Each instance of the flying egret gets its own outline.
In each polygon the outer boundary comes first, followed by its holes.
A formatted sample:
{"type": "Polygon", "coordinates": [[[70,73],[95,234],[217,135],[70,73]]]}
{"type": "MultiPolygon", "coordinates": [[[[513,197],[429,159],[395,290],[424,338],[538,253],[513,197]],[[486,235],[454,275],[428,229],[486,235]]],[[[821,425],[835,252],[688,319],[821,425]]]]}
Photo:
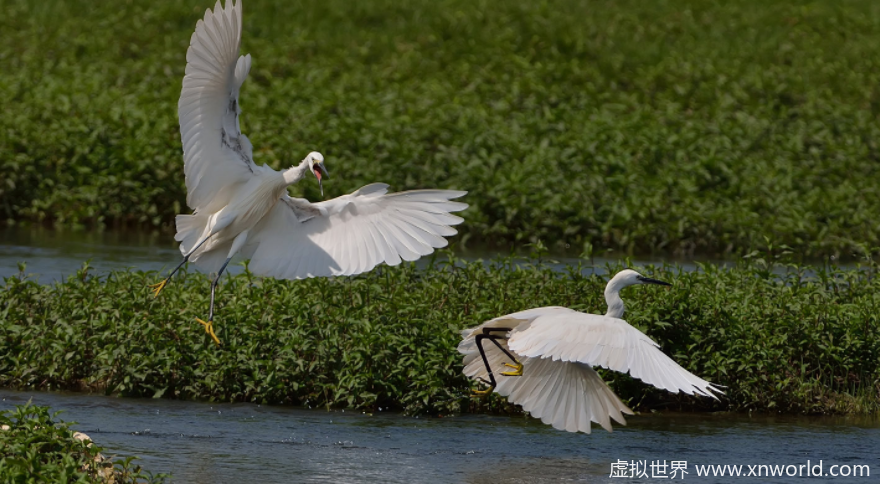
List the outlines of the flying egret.
{"type": "Polygon", "coordinates": [[[464,191],[440,190],[419,190],[388,194],[386,184],[370,184],[350,194],[319,203],[288,196],[287,187],[305,177],[307,172],[313,173],[321,187],[321,180],[328,175],[321,153],[311,152],[297,165],[282,171],[254,164],[252,144],[240,130],[239,92],[251,65],[251,55],[239,56],[242,27],[242,4],[227,0],[224,9],[218,0],[213,11],[207,9],[203,20],[198,21],[187,52],[187,64],[178,107],[188,205],[195,213],[176,217],[177,235],[183,260],[163,281],[152,285],[156,297],[177,271],[189,260],[206,272],[216,272],[211,287],[211,300],[207,321],[197,318],[214,341],[220,344],[213,327],[215,288],[231,258],[238,253],[251,260],[249,268],[255,274],[288,279],[359,274],[383,263],[396,266],[401,260],[412,261],[448,244],[445,237],[458,233],[451,226],[461,223],[464,219],[449,213],[465,209],[468,205],[450,200],[466,195],[464,191]]]}
{"type": "Polygon", "coordinates": [[[619,293],[623,288],[638,284],[671,284],[642,276],[637,271],[626,269],[614,276],[607,284],[604,295],[609,309],[605,316],[585,313],[562,307],[536,308],[499,317],[462,332],[463,340],[457,348],[464,356],[464,374],[487,383],[491,388],[474,392],[480,396],[495,391],[556,429],[591,433],[591,420],[611,432],[610,418],[625,426],[623,413],[634,414],[602,380],[592,366],[598,366],[621,372],[629,372],[633,377],[671,392],[707,396],[717,399],[713,392],[723,393],[719,387],[690,373],[664,354],[653,340],[623,320],[624,305],[619,293]],[[496,379],[492,369],[503,366],[511,368],[496,379]]]}

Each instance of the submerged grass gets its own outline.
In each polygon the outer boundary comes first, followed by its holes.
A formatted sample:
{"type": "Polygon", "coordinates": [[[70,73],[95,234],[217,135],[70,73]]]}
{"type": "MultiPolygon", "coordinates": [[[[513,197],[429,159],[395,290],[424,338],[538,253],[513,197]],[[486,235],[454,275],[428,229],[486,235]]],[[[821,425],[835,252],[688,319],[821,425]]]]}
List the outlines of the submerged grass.
{"type": "MultiPolygon", "coordinates": [[[[473,0],[245,2],[243,51],[254,54],[253,70],[243,89],[244,128],[254,142],[256,161],[278,167],[291,165],[313,149],[324,152],[335,179],[325,187],[333,197],[372,181],[386,181],[399,190],[432,186],[470,190],[464,236],[500,244],[541,239],[562,247],[673,252],[744,252],[764,245],[764,236],[808,256],[849,253],[860,245],[880,246],[878,172],[880,57],[880,4],[872,0],[669,1],[473,0]]],[[[102,2],[8,0],[0,21],[0,91],[5,113],[0,120],[0,217],[12,221],[52,221],[62,224],[140,224],[168,227],[186,207],[176,110],[188,42],[196,22],[213,0],[174,0],[102,2]]],[[[317,187],[304,182],[296,190],[317,199],[317,187]]]]}
{"type": "Polygon", "coordinates": [[[108,483],[128,484],[164,482],[165,475],[153,475],[132,464],[132,458],[110,460],[100,454],[104,449],[91,442],[77,439],[69,427],[70,423],[57,420],[58,412],[51,414],[48,407],[33,406],[28,403],[0,413],[0,461],[0,481],[7,483],[108,483]]]}
{"type": "MultiPolygon", "coordinates": [[[[543,265],[518,265],[510,258],[489,263],[443,260],[421,270],[411,265],[381,269],[353,278],[313,279],[294,282],[258,278],[247,272],[227,278],[219,290],[217,331],[224,345],[217,348],[195,320],[208,309],[209,280],[193,272],[176,279],[156,300],[144,285],[160,277],[155,273],[119,272],[95,278],[86,269],[51,287],[17,277],[7,279],[0,295],[0,385],[48,389],[92,389],[120,395],[357,408],[369,411],[382,408],[439,414],[472,411],[511,411],[499,397],[479,402],[468,398],[470,384],[461,374],[461,357],[455,352],[460,330],[499,315],[538,306],[561,305],[604,314],[604,277],[572,271],[563,274],[543,265]]],[[[705,264],[696,272],[683,272],[671,266],[645,268],[648,274],[675,283],[669,290],[643,286],[626,290],[627,320],[655,339],[682,366],[711,381],[729,387],[721,402],[671,395],[611,371],[604,375],[618,394],[637,409],[668,408],[822,413],[875,412],[880,408],[880,328],[878,324],[880,285],[873,266],[849,270],[802,266],[778,266],[756,261],[726,269],[705,264]]]]}

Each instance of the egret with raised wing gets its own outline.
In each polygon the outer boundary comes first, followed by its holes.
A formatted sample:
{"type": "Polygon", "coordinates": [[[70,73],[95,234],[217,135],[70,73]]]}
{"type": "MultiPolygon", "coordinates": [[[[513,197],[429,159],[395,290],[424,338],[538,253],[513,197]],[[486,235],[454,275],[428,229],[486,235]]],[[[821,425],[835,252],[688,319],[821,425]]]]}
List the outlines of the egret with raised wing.
{"type": "Polygon", "coordinates": [[[608,308],[606,315],[589,314],[562,307],[547,307],[532,309],[499,317],[462,332],[463,340],[457,348],[464,356],[464,373],[489,385],[489,389],[474,392],[480,395],[496,392],[556,429],[590,433],[592,420],[611,432],[611,418],[625,426],[623,413],[634,414],[602,380],[593,367],[597,366],[621,372],[628,372],[634,377],[667,391],[716,398],[715,393],[723,393],[718,386],[697,377],[680,366],[660,350],[658,344],[622,319],[625,307],[619,292],[626,287],[639,284],[671,284],[643,276],[634,270],[619,271],[608,283],[604,292],[608,308]],[[510,371],[499,372],[497,380],[493,368],[508,367],[510,371]]]}
{"type": "Polygon", "coordinates": [[[249,268],[255,274],[288,279],[359,274],[383,262],[392,265],[414,260],[446,245],[446,237],[457,233],[451,226],[461,223],[463,219],[449,213],[465,209],[467,204],[451,201],[467,192],[448,190],[419,190],[388,194],[386,184],[370,184],[348,195],[317,203],[288,196],[286,188],[311,173],[316,177],[323,194],[322,177],[328,177],[322,154],[312,151],[296,166],[280,171],[254,164],[252,144],[239,128],[239,91],[248,74],[251,63],[251,55],[239,56],[242,28],[242,4],[227,0],[224,9],[218,0],[213,10],[207,10],[203,20],[198,21],[187,52],[187,64],[178,107],[188,205],[195,213],[176,216],[177,235],[183,260],[162,282],[151,285],[157,297],[177,271],[189,260],[205,272],[216,273],[211,285],[211,299],[207,321],[197,318],[214,341],[220,343],[213,327],[215,292],[220,278],[235,253],[251,259],[249,268]]]}

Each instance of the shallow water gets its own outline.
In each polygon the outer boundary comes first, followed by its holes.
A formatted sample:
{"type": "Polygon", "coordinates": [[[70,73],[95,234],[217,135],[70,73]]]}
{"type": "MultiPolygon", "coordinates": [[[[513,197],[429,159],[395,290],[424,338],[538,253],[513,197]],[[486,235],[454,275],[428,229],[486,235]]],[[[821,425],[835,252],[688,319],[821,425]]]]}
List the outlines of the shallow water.
{"type": "Polygon", "coordinates": [[[40,227],[21,228],[8,227],[0,229],[0,277],[8,277],[18,274],[18,262],[27,263],[26,272],[44,283],[57,281],[76,273],[86,260],[90,260],[90,265],[97,273],[105,273],[114,270],[133,268],[144,270],[159,270],[176,265],[180,259],[180,254],[172,237],[163,234],[132,231],[93,231],[53,230],[40,227]]]}
{"type": "MultiPolygon", "coordinates": [[[[880,422],[874,419],[669,413],[629,417],[627,427],[618,426],[612,434],[596,427],[591,435],[560,432],[531,418],[473,415],[445,418],[414,418],[392,413],[366,414],[247,404],[219,404],[142,399],[128,399],[79,394],[0,390],[0,410],[28,401],[65,411],[60,416],[105,448],[105,454],[140,455],[140,464],[152,472],[172,472],[172,482],[190,483],[279,482],[424,482],[428,483],[553,482],[790,482],[804,477],[709,477],[696,475],[698,464],[742,465],[745,474],[749,465],[821,465],[826,475],[832,466],[867,465],[872,477],[835,478],[841,482],[877,482],[880,471],[880,422]],[[639,478],[610,478],[612,461],[646,461],[647,476],[639,478]],[[672,479],[651,478],[651,461],[686,461],[686,476],[679,473],[672,479]]],[[[659,476],[664,468],[658,466],[654,475],[659,476]]],[[[825,483],[827,476],[813,479],[825,483]]]]}
{"type": "MultiPolygon", "coordinates": [[[[182,259],[172,235],[164,233],[136,231],[90,231],[56,230],[40,227],[8,227],[0,229],[0,278],[19,274],[18,262],[27,263],[26,272],[41,283],[50,283],[61,280],[77,272],[88,259],[93,274],[105,274],[113,270],[134,269],[148,271],[168,271],[182,259]]],[[[590,261],[580,260],[570,254],[552,254],[546,258],[557,262],[548,265],[562,271],[567,270],[569,265],[596,266],[595,272],[604,273],[605,262],[616,262],[623,258],[609,257],[598,257],[590,261]]],[[[657,264],[669,261],[680,264],[684,270],[696,270],[695,260],[657,257],[633,257],[634,265],[657,264]]],[[[489,260],[506,253],[470,248],[456,251],[457,256],[470,260],[489,260]]],[[[228,269],[233,274],[244,271],[239,259],[234,258],[228,269]]],[[[717,264],[730,264],[726,261],[706,259],[705,261],[717,264]]],[[[427,264],[427,259],[423,258],[417,264],[427,264]]],[[[593,272],[593,267],[586,267],[584,272],[593,272]]]]}

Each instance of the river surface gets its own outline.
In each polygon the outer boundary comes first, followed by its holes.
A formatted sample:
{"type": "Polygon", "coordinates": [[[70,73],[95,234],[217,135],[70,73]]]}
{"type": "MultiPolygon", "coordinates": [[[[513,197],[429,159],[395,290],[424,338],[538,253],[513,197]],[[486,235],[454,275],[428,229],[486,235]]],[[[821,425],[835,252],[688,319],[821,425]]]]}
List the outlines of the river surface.
{"type": "Polygon", "coordinates": [[[63,411],[59,419],[79,422],[72,427],[87,434],[110,454],[140,456],[139,464],[150,471],[172,473],[171,483],[283,483],[292,482],[366,483],[491,483],[574,482],[597,483],[653,482],[799,482],[805,479],[815,482],[878,482],[880,474],[880,422],[873,419],[720,414],[662,413],[629,417],[627,426],[609,433],[594,425],[593,434],[559,432],[532,418],[478,415],[441,418],[403,416],[394,412],[373,414],[245,404],[221,404],[144,399],[131,399],[83,394],[0,390],[0,410],[29,401],[63,411]],[[801,473],[801,477],[767,477],[770,467],[759,477],[699,476],[698,465],[741,465],[743,474],[749,474],[749,466],[807,466],[817,472],[820,460],[823,476],[808,479],[806,468],[784,467],[782,472],[801,473]],[[610,477],[613,463],[626,460],[628,475],[633,464],[648,471],[644,477],[610,477]],[[823,474],[854,472],[857,465],[869,466],[871,477],[835,477],[823,474]],[[687,474],[671,475],[671,461],[684,461],[687,474]]]}
{"type": "MultiPolygon", "coordinates": [[[[18,263],[26,262],[26,273],[42,283],[56,282],[76,273],[88,260],[92,274],[105,274],[113,270],[135,269],[146,271],[169,271],[181,261],[181,255],[172,235],[165,233],[137,231],[92,231],[56,230],[39,227],[8,227],[0,229],[0,278],[18,275],[18,263]]],[[[590,261],[577,259],[575,254],[553,254],[547,257],[554,261],[550,266],[560,270],[567,270],[569,266],[583,263],[586,272],[603,272],[606,262],[616,262],[622,259],[608,256],[594,258],[590,261]]],[[[693,270],[697,267],[694,259],[686,259],[648,256],[632,258],[633,265],[657,264],[672,262],[681,265],[683,270],[693,270]]],[[[498,252],[470,248],[465,250],[457,250],[456,255],[468,260],[489,260],[497,256],[498,252]]],[[[235,257],[228,270],[232,274],[243,272],[242,261],[235,257]]],[[[718,264],[731,264],[722,260],[699,259],[703,261],[718,264]]],[[[422,258],[416,264],[426,264],[427,258],[422,258]]]]}

